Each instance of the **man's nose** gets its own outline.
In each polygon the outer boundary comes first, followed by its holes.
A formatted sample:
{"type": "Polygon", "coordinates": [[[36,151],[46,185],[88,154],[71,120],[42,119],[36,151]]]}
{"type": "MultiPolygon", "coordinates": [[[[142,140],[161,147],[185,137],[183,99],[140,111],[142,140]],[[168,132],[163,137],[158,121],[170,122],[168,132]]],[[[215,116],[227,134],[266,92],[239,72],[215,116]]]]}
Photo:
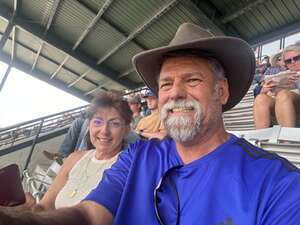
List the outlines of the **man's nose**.
{"type": "Polygon", "coordinates": [[[174,82],[171,90],[170,97],[170,98],[175,100],[178,99],[185,98],[186,96],[186,91],[187,91],[183,82],[181,81],[177,81],[179,82],[174,82]]]}

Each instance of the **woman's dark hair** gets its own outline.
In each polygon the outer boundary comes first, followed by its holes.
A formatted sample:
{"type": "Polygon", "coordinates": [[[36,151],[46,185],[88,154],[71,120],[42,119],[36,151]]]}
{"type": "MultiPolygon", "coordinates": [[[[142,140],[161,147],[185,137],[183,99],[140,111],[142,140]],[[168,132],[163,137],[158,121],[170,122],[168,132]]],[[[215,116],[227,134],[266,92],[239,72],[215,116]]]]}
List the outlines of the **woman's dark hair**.
{"type": "Polygon", "coordinates": [[[89,120],[92,119],[92,118],[99,108],[113,108],[117,110],[120,115],[124,120],[126,125],[130,124],[132,120],[132,112],[126,100],[124,100],[120,92],[116,91],[112,91],[104,92],[105,91],[98,93],[93,99],[90,105],[87,110],[87,114],[86,115],[89,120]]]}

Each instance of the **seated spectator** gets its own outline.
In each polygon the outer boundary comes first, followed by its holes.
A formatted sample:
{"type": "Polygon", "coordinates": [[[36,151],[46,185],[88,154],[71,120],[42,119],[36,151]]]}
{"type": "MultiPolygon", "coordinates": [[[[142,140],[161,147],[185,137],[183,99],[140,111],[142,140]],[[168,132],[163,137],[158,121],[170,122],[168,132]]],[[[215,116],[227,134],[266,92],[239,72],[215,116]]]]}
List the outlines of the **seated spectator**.
{"type": "Polygon", "coordinates": [[[267,68],[265,72],[264,73],[265,77],[267,75],[271,75],[276,74],[278,73],[286,70],[284,63],[281,58],[282,54],[282,49],[275,54],[271,56],[270,60],[270,64],[271,66],[267,68]]]}
{"type": "Polygon", "coordinates": [[[270,61],[269,56],[264,56],[261,61],[262,62],[256,61],[256,68],[254,78],[252,83],[254,84],[256,83],[260,83],[262,79],[265,72],[271,65],[269,61],[270,61]]]}
{"type": "Polygon", "coordinates": [[[276,74],[278,73],[286,70],[286,68],[284,64],[281,59],[282,51],[282,49],[275,54],[271,56],[270,63],[271,66],[266,68],[264,74],[260,74],[259,76],[259,80],[257,77],[253,79],[257,79],[257,84],[254,89],[254,97],[256,97],[260,92],[262,88],[263,80],[264,77],[270,75],[276,74]]]}
{"type": "Polygon", "coordinates": [[[136,130],[137,133],[141,136],[148,139],[156,138],[160,139],[164,138],[166,133],[165,132],[163,124],[161,121],[158,108],[158,99],[151,90],[147,90],[144,96],[145,100],[146,98],[148,108],[151,112],[151,114],[141,119],[137,125],[136,130]]]}
{"type": "MultiPolygon", "coordinates": [[[[286,89],[278,89],[278,82],[272,79],[267,80],[269,81],[264,82],[260,93],[255,100],[253,109],[254,113],[255,125],[257,129],[266,128],[271,126],[272,116],[275,116],[278,124],[284,127],[296,127],[296,116],[300,111],[300,95],[292,90],[286,89]],[[278,91],[274,92],[275,88],[278,91]],[[271,95],[268,93],[273,93],[271,95]]],[[[300,71],[300,44],[296,44],[287,47],[282,54],[282,59],[285,65],[293,75],[289,76],[288,80],[290,84],[296,86],[299,76],[296,72],[300,71]]]]}
{"type": "Polygon", "coordinates": [[[92,189],[96,187],[103,174],[104,170],[110,167],[116,160],[118,155],[123,148],[124,144],[124,139],[127,135],[130,129],[130,124],[132,117],[132,113],[126,101],[122,100],[122,96],[112,92],[101,93],[94,98],[87,112],[89,134],[91,143],[95,146],[95,150],[85,151],[77,151],[72,153],[65,161],[62,167],[54,181],[39,204],[35,205],[32,209],[36,211],[52,209],[75,205],[81,201],[92,189]]]}
{"type": "Polygon", "coordinates": [[[133,96],[129,96],[127,100],[128,103],[131,110],[133,114],[133,119],[131,123],[131,127],[133,130],[137,128],[136,127],[138,123],[143,117],[141,114],[141,100],[139,96],[135,95],[133,96]]]}

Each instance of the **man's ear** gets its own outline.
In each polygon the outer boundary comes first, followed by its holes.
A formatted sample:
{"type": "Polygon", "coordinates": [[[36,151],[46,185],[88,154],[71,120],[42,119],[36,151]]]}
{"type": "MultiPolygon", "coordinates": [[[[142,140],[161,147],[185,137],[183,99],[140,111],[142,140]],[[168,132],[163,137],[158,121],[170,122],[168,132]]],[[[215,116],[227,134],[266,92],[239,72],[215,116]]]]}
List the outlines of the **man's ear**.
{"type": "Polygon", "coordinates": [[[230,93],[229,94],[229,89],[228,80],[226,79],[222,80],[219,80],[218,82],[219,84],[218,93],[220,101],[223,104],[221,105],[225,105],[227,103],[230,93]]]}

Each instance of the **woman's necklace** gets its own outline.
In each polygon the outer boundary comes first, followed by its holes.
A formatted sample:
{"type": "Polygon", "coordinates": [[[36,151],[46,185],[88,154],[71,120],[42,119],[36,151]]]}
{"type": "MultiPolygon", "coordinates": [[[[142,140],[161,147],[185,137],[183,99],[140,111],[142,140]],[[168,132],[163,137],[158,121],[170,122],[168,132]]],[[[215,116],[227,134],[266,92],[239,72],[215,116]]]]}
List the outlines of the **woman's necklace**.
{"type": "MultiPolygon", "coordinates": [[[[81,181],[80,185],[79,185],[72,190],[69,194],[70,199],[71,198],[74,198],[77,194],[81,187],[82,188],[85,183],[89,178],[91,175],[87,173],[88,167],[94,156],[94,152],[93,154],[90,158],[89,156],[91,155],[86,156],[89,157],[88,161],[86,162],[85,169],[84,168],[82,175],[81,173],[80,179],[77,179],[81,181]],[[86,178],[84,180],[84,182],[82,178],[86,178]]],[[[89,154],[88,152],[85,154],[89,154]]]]}
{"type": "MultiPolygon", "coordinates": [[[[94,153],[90,153],[93,155],[88,155],[89,158],[85,166],[85,168],[79,177],[80,178],[76,178],[81,182],[69,193],[69,197],[72,198],[74,198],[86,183],[89,181],[90,177],[98,175],[95,175],[101,172],[99,171],[101,167],[105,167],[105,165],[115,159],[119,154],[116,155],[110,159],[106,160],[98,160],[95,157],[96,152],[92,152],[94,153]],[[94,158],[97,161],[91,162],[95,164],[92,168],[89,168],[91,161],[93,161],[94,158]]],[[[88,153],[86,153],[86,154],[90,154],[88,153]]],[[[95,179],[97,179],[96,176],[95,179]]]]}

